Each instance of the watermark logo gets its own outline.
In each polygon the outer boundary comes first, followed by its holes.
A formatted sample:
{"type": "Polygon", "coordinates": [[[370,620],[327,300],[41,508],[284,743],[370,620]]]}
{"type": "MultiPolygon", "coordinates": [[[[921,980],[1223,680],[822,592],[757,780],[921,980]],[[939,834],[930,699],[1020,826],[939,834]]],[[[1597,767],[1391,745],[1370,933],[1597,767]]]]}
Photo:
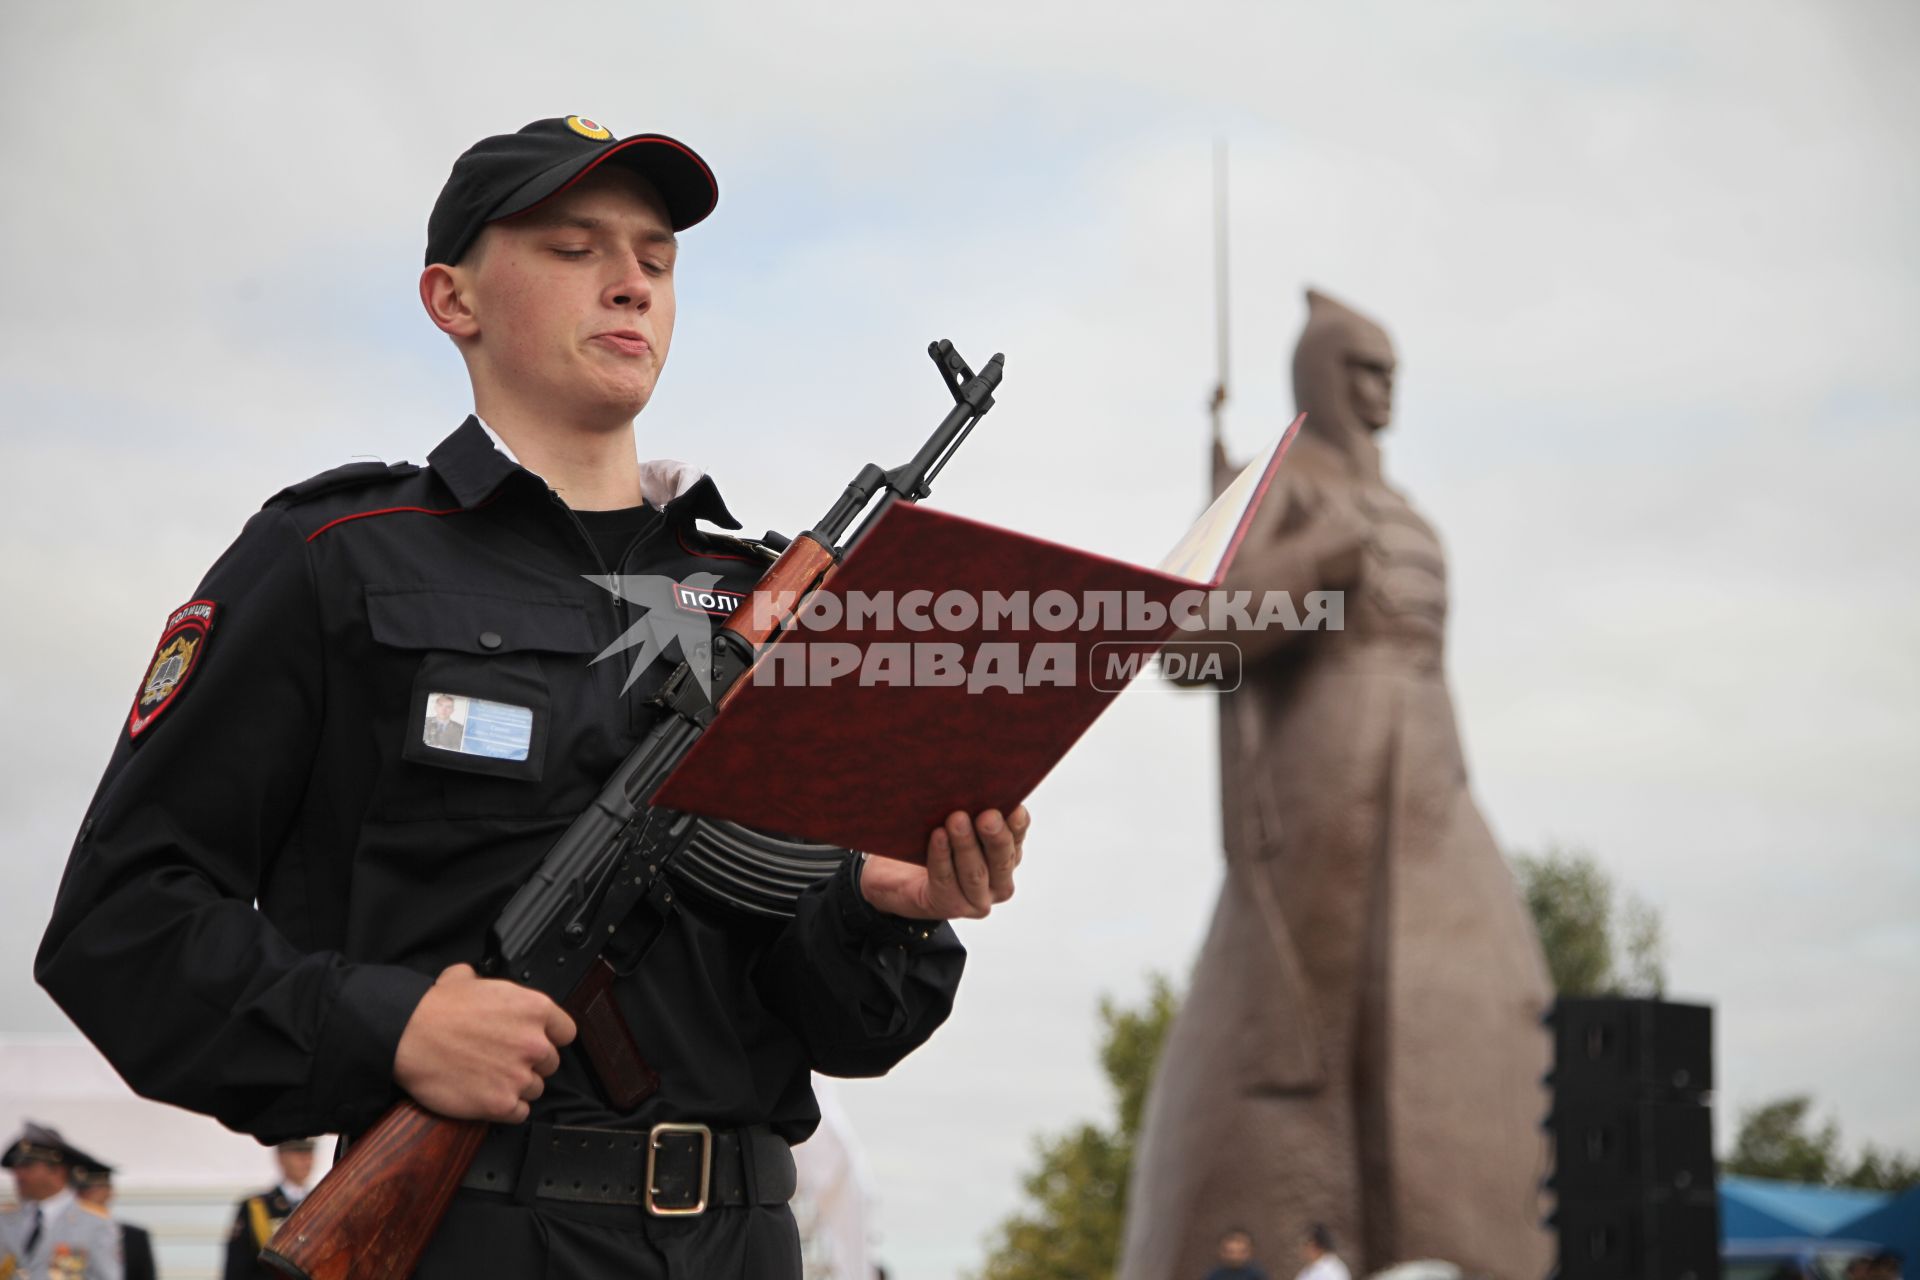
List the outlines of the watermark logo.
{"type": "Polygon", "coordinates": [[[708,660],[715,617],[732,613],[731,606],[720,612],[723,599],[738,607],[740,594],[716,589],[721,579],[714,573],[698,573],[680,581],[661,575],[587,575],[589,580],[642,610],[640,618],[592,660],[596,663],[632,648],[636,651],[621,692],[629,691],[645,669],[662,657],[687,661],[703,694],[711,700],[711,665],[708,660]]]}
{"type": "Polygon", "coordinates": [[[1242,654],[1239,645],[1225,641],[1204,641],[1162,648],[1124,642],[1101,642],[1092,646],[1088,673],[1091,686],[1103,692],[1118,692],[1137,680],[1150,679],[1160,688],[1202,686],[1224,693],[1239,688],[1242,676],[1242,654]]]}
{"type": "Polygon", "coordinates": [[[802,603],[796,593],[740,591],[722,587],[718,575],[705,573],[678,580],[659,575],[592,575],[588,579],[641,609],[641,617],[593,661],[636,649],[623,691],[631,689],[645,668],[660,658],[688,661],[703,693],[712,698],[709,656],[714,622],[749,608],[758,627],[784,623],[792,632],[762,656],[751,674],[755,683],[815,687],[845,682],[863,686],[964,687],[969,693],[1083,685],[1113,693],[1147,676],[1155,687],[1239,688],[1244,668],[1240,645],[1220,637],[1242,631],[1333,631],[1345,628],[1342,592],[1307,592],[1297,601],[1287,592],[1187,590],[1168,598],[1118,591],[1013,593],[915,590],[902,593],[816,592],[802,603]]]}
{"type": "Polygon", "coordinates": [[[798,592],[753,592],[749,603],[756,628],[769,629],[794,614],[798,627],[814,631],[1083,632],[1130,633],[1158,638],[1171,629],[1189,633],[1268,630],[1275,627],[1291,631],[1344,629],[1344,592],[1308,591],[1297,600],[1286,591],[1231,591],[1183,590],[1166,599],[1140,591],[1090,590],[1077,594],[1061,589],[1011,592],[914,589],[906,592],[816,591],[802,605],[798,592]]]}

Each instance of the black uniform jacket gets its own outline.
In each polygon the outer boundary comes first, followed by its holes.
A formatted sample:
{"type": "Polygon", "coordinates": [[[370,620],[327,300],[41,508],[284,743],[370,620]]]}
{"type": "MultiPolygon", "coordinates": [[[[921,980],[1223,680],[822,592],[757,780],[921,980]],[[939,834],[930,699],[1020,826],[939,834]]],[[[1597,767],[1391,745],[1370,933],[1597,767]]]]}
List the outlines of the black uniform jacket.
{"type": "Polygon", "coordinates": [[[278,1185],[273,1188],[238,1202],[225,1253],[222,1280],[275,1280],[281,1274],[259,1261],[259,1255],[274,1231],[292,1212],[295,1207],[278,1185]]]}
{"type": "MultiPolygon", "coordinates": [[[[604,565],[579,520],[536,476],[510,461],[471,418],[430,454],[429,465],[358,463],[294,486],[271,499],[203,580],[194,599],[214,605],[211,622],[170,701],[131,738],[126,725],[81,828],[36,965],[36,977],[140,1093],[212,1115],[263,1140],[364,1129],[395,1096],[391,1064],[403,1025],[441,967],[481,957],[486,928],[519,883],[652,721],[646,701],[672,666],[660,660],[624,695],[631,653],[595,661],[641,614],[585,574],[718,575],[726,588],[746,590],[769,563],[754,545],[698,531],[696,518],[737,529],[709,478],[670,502],[614,565],[604,565]],[[475,741],[475,707],[493,724],[494,755],[435,748],[424,741],[434,693],[465,697],[466,742],[475,741]]],[[[754,921],[687,894],[638,972],[617,987],[619,1001],[663,1084],[633,1115],[612,1114],[575,1048],[533,1108],[539,1121],[633,1127],[671,1119],[730,1125],[765,1123],[797,1142],[819,1121],[808,1069],[849,1077],[883,1073],[930,1034],[949,1012],[965,955],[949,926],[925,933],[864,903],[854,860],[802,896],[793,920],[754,921]]]]}
{"type": "Polygon", "coordinates": [[[136,1225],[121,1223],[120,1227],[122,1247],[122,1263],[124,1280],[159,1280],[150,1232],[144,1228],[136,1225]]]}

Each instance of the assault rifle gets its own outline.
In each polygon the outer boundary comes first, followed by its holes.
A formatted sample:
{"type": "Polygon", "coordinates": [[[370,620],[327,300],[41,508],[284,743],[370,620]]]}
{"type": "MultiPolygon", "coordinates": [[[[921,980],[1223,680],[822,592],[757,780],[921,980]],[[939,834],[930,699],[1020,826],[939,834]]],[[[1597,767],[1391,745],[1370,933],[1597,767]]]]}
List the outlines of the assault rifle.
{"type": "MultiPolygon", "coordinates": [[[[657,1077],[641,1055],[612,998],[612,981],[639,963],[671,908],[673,886],[665,873],[700,830],[701,819],[651,806],[650,801],[769,642],[794,618],[844,554],[894,501],[918,501],[993,401],[1004,363],[998,353],[975,375],[948,340],[928,347],[956,404],[911,461],[887,471],[867,463],[816,527],[788,542],[753,593],[709,642],[686,654],[655,699],[662,713],[656,725],[557,841],[493,924],[479,973],[522,983],[548,995],[570,1013],[599,1083],[616,1110],[629,1111],[657,1088],[657,1077]],[[843,544],[840,537],[869,506],[869,516],[843,544]]],[[[403,1098],[361,1137],[276,1232],[261,1256],[272,1268],[300,1280],[397,1280],[411,1274],[486,1135],[488,1122],[445,1118],[403,1098]]]]}

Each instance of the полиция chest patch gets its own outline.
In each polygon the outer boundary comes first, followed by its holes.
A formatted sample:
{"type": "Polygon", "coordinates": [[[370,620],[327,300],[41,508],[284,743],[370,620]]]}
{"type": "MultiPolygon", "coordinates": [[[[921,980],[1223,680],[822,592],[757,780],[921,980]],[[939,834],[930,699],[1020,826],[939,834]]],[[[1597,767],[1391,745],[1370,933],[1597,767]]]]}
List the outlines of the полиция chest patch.
{"type": "Polygon", "coordinates": [[[744,599],[744,593],[719,587],[706,580],[718,581],[714,574],[699,574],[685,582],[675,582],[672,587],[675,606],[685,611],[729,618],[740,606],[744,599]]]}
{"type": "Polygon", "coordinates": [[[215,617],[217,604],[209,600],[195,600],[177,609],[170,615],[138,691],[128,722],[129,738],[138,738],[179,695],[199,662],[215,617]]]}

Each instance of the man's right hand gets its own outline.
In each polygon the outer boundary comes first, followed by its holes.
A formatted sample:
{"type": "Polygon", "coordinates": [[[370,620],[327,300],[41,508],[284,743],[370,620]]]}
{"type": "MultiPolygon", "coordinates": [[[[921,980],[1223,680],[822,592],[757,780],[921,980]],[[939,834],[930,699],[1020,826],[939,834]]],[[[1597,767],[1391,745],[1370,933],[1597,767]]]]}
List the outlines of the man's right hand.
{"type": "Polygon", "coordinates": [[[415,1009],[402,1034],[395,1056],[394,1077],[403,1090],[424,1108],[450,1118],[515,1123],[528,1119],[531,1101],[542,1095],[545,1079],[559,1067],[559,1049],[573,1041],[577,1029],[569,1015],[545,995],[505,980],[480,978],[470,964],[456,964],[443,971],[415,1009]]]}

